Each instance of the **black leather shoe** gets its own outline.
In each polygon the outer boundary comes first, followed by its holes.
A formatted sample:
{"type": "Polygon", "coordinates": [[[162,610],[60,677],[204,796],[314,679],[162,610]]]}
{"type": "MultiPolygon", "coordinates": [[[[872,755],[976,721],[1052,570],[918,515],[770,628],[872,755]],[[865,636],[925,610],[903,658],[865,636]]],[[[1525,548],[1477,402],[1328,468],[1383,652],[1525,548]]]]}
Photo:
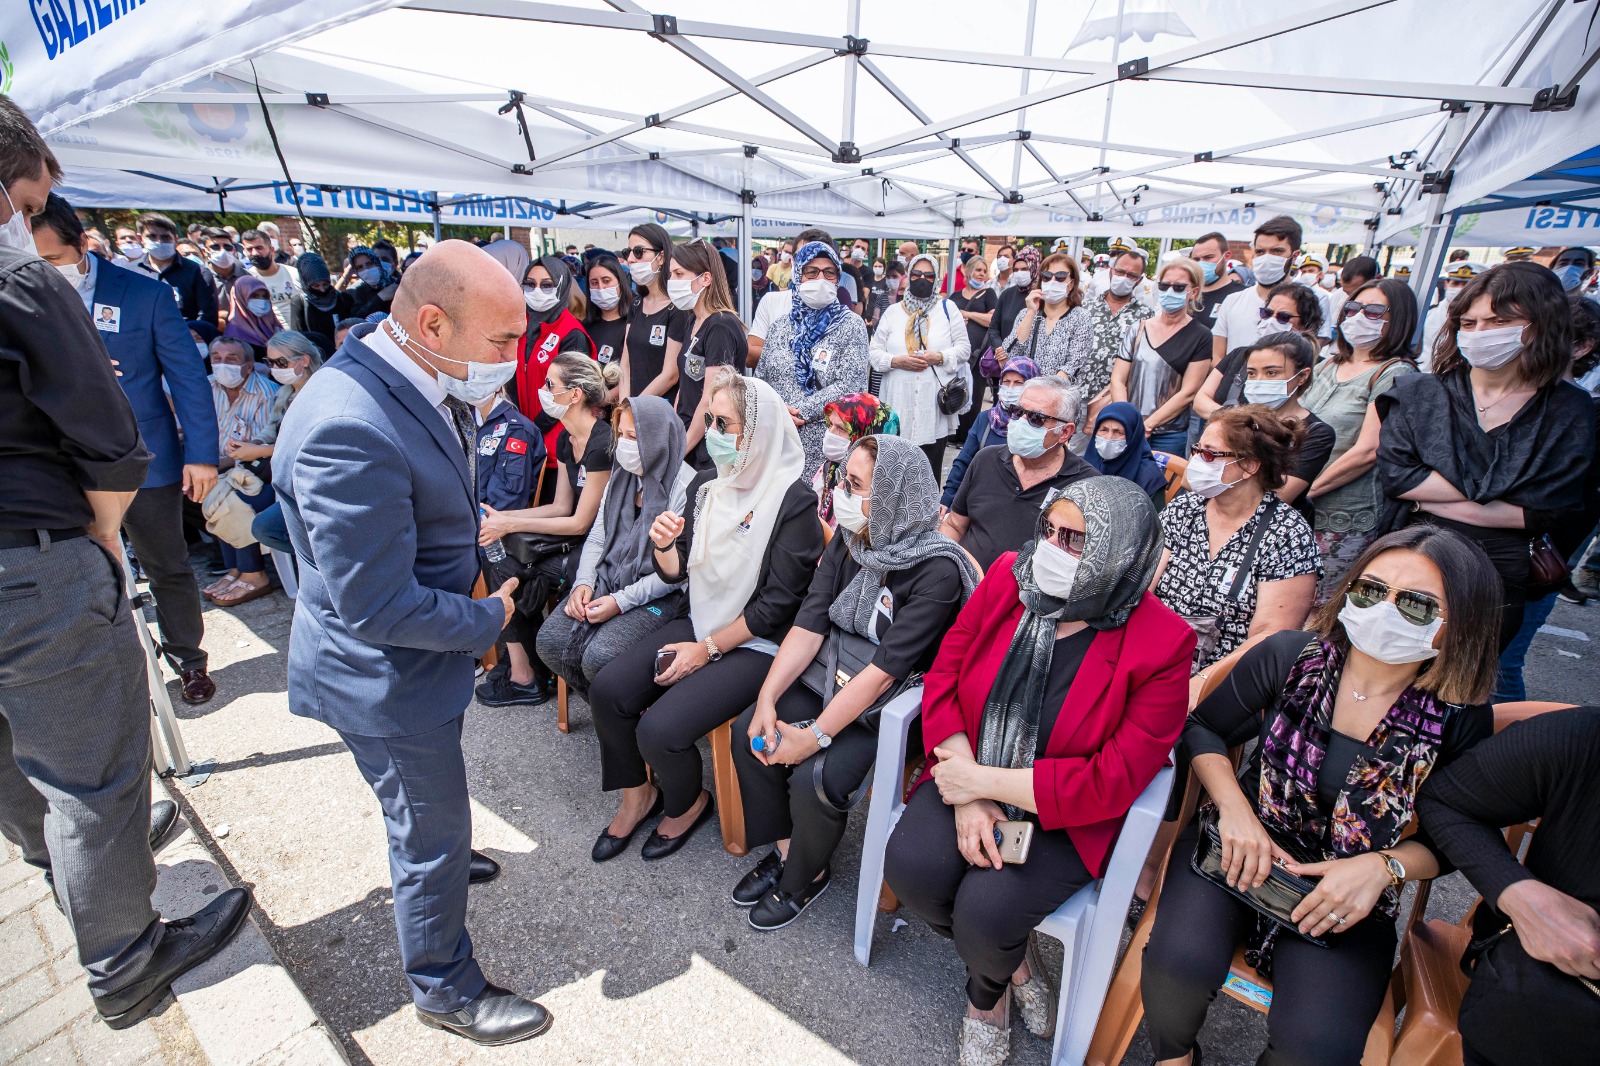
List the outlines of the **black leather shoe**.
{"type": "Polygon", "coordinates": [[[602,830],[593,847],[591,857],[594,862],[603,862],[612,859],[627,849],[633,837],[646,822],[662,813],[664,802],[663,795],[658,789],[655,801],[646,813],[628,834],[620,837],[612,835],[606,830],[602,830]]]}
{"type": "Polygon", "coordinates": [[[498,862],[485,854],[472,849],[469,870],[469,885],[478,885],[487,883],[496,879],[501,874],[501,867],[498,862]]]}
{"type": "Polygon", "coordinates": [[[800,893],[794,896],[777,888],[767,894],[751,908],[748,921],[751,927],[760,931],[773,931],[784,927],[796,920],[808,906],[823,894],[831,881],[831,869],[825,869],[820,879],[812,882],[800,893]]]}
{"type": "Polygon", "coordinates": [[[753,907],[761,898],[775,889],[782,875],[783,863],[775,847],[769,854],[761,859],[738,883],[732,892],[732,900],[738,907],[753,907]]]}
{"type": "Polygon", "coordinates": [[[161,799],[152,803],[150,814],[151,826],[148,840],[151,848],[154,852],[167,837],[175,826],[178,818],[178,807],[172,800],[161,799]]]}
{"type": "Polygon", "coordinates": [[[489,983],[481,994],[463,1008],[447,1013],[437,1013],[415,1008],[418,1019],[425,1026],[454,1033],[480,1045],[495,1046],[509,1044],[541,1035],[550,1028],[554,1017],[542,1005],[489,983]]]}
{"type": "Polygon", "coordinates": [[[644,860],[651,861],[662,859],[671,855],[681,848],[696,831],[716,814],[714,798],[708,791],[705,805],[701,813],[688,828],[676,837],[668,838],[661,835],[658,830],[650,833],[641,850],[641,855],[644,860]]]}
{"type": "Polygon", "coordinates": [[[251,904],[251,892],[243,888],[230,888],[220,894],[203,908],[186,918],[166,922],[162,940],[141,973],[117,992],[95,997],[95,1006],[103,1021],[113,1029],[125,1029],[135,1024],[149,1014],[165,996],[174,980],[221,951],[245,925],[251,904]]]}

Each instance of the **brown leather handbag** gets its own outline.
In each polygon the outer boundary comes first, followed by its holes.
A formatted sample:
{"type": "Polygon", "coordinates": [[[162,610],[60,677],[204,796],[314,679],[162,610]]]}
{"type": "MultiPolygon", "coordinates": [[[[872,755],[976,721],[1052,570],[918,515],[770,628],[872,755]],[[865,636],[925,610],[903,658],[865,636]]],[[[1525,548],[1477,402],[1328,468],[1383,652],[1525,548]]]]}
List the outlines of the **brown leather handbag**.
{"type": "Polygon", "coordinates": [[[1528,586],[1530,599],[1540,598],[1564,585],[1570,577],[1570,570],[1565,559],[1555,547],[1548,533],[1530,539],[1528,586]]]}

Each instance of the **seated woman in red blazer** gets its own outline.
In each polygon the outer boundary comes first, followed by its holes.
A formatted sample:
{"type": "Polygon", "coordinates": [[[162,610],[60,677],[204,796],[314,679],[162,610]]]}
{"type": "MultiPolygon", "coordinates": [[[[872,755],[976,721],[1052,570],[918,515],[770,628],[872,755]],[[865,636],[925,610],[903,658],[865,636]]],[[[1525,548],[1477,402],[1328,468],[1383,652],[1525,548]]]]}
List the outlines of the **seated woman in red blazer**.
{"type": "Polygon", "coordinates": [[[1009,1005],[1013,989],[1029,1031],[1045,1036],[1054,1025],[1055,1009],[1030,935],[1036,924],[1093,879],[1102,876],[1126,812],[1166,762],[1185,722],[1194,630],[1147,592],[1163,545],[1151,497],[1127,479],[1102,476],[1079,481],[1052,495],[1042,510],[1037,538],[997,560],[949,630],[925,679],[922,729],[930,762],[888,844],[885,877],[902,902],[940,934],[954,940],[968,971],[968,1007],[961,1038],[961,1063],[999,1064],[1009,1053],[1009,1005]],[[1025,864],[1002,863],[993,829],[1005,819],[1036,823],[1025,864]]]}

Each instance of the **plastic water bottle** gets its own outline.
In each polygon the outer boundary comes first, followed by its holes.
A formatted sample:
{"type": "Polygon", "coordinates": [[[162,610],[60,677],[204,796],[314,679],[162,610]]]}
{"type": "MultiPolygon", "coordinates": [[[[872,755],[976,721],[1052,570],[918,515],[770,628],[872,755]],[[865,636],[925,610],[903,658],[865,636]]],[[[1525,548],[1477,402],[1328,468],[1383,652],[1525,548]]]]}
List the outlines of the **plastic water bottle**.
{"type": "Polygon", "coordinates": [[[760,734],[751,739],[751,748],[753,752],[770,756],[776,753],[777,748],[781,744],[782,734],[776,733],[769,749],[766,743],[766,738],[760,734]]]}
{"type": "MultiPolygon", "coordinates": [[[[507,554],[501,539],[498,538],[485,547],[485,556],[490,563],[497,563],[503,561],[507,554]]],[[[480,506],[480,516],[486,516],[486,512],[480,506]]]]}

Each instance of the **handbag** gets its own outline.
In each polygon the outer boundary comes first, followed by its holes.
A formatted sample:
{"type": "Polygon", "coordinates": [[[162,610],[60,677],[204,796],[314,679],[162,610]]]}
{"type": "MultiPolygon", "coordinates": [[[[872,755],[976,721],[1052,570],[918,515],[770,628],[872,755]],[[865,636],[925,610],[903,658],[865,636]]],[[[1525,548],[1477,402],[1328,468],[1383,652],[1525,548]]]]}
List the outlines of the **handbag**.
{"type": "MultiPolygon", "coordinates": [[[[940,381],[937,369],[933,370],[935,381],[939,383],[938,404],[940,411],[946,415],[959,415],[968,407],[971,397],[971,388],[958,366],[949,381],[940,381]]],[[[964,329],[964,325],[951,319],[949,313],[949,300],[941,300],[948,327],[954,336],[954,331],[959,328],[964,329]]]]}
{"type": "MultiPolygon", "coordinates": [[[[1515,935],[1514,924],[1508,921],[1503,927],[1495,932],[1471,939],[1464,951],[1459,965],[1463,973],[1470,977],[1474,976],[1477,964],[1495,945],[1508,935],[1515,935]]],[[[1583,986],[1597,997],[1600,997],[1600,984],[1591,979],[1581,976],[1574,976],[1583,986]]]]}
{"type": "Polygon", "coordinates": [[[512,597],[519,614],[532,618],[540,616],[550,595],[560,590],[566,578],[553,579],[539,573],[539,566],[549,559],[565,556],[585,538],[533,533],[508,533],[500,541],[506,550],[506,558],[490,566],[492,576],[497,583],[512,577],[518,578],[519,584],[512,597]]]}
{"type": "MultiPolygon", "coordinates": [[[[1191,863],[1195,873],[1213,883],[1260,915],[1317,946],[1328,947],[1327,940],[1300,932],[1291,915],[1294,910],[1316,886],[1316,882],[1298,876],[1277,865],[1272,867],[1265,882],[1254,888],[1234,888],[1227,883],[1227,874],[1222,862],[1222,843],[1218,826],[1218,811],[1214,805],[1208,804],[1200,810],[1200,835],[1191,863]]],[[[1321,857],[1302,853],[1298,846],[1273,839],[1275,843],[1299,862],[1307,863],[1321,861],[1321,857]]]]}
{"type": "Polygon", "coordinates": [[[1539,599],[1564,585],[1570,577],[1570,570],[1565,559],[1555,547],[1548,533],[1531,539],[1529,543],[1529,570],[1527,599],[1539,599]]]}
{"type": "MultiPolygon", "coordinates": [[[[1246,579],[1251,572],[1262,541],[1281,501],[1275,497],[1269,505],[1241,557],[1233,582],[1225,599],[1236,601],[1241,597],[1246,579]]],[[[1221,637],[1220,614],[1199,615],[1181,614],[1182,618],[1194,629],[1197,639],[1195,662],[1206,662],[1214,652],[1221,637]]]]}

